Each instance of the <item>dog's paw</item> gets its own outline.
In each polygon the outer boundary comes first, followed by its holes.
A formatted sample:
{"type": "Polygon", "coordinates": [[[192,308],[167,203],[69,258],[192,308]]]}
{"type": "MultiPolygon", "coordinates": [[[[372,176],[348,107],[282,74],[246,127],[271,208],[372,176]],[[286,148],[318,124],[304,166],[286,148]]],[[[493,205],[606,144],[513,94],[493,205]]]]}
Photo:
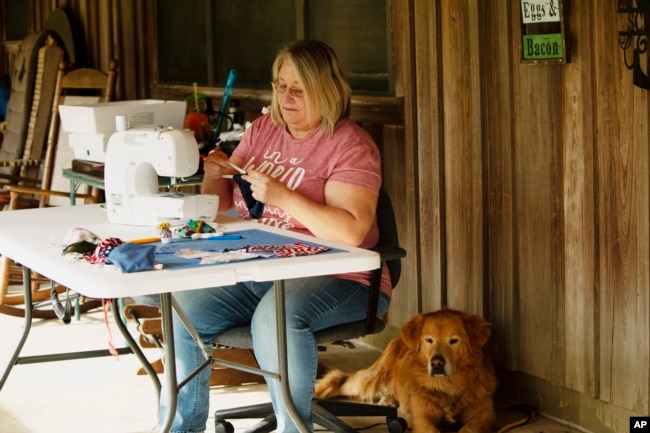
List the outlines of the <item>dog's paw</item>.
{"type": "Polygon", "coordinates": [[[399,401],[391,394],[386,389],[382,389],[381,391],[376,394],[374,403],[380,405],[387,406],[391,406],[399,408],[399,401]]]}
{"type": "Polygon", "coordinates": [[[341,387],[345,382],[349,376],[349,375],[337,369],[334,369],[330,371],[322,378],[317,381],[315,387],[315,398],[323,399],[341,395],[341,387]]]}

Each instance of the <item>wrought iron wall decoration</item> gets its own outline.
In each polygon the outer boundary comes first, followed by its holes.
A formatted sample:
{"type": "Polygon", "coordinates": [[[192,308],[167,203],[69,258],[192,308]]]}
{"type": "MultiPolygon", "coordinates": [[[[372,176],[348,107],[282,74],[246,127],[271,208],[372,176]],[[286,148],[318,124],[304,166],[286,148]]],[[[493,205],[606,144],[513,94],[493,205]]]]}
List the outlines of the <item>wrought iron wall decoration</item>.
{"type": "Polygon", "coordinates": [[[650,57],[648,54],[648,41],[650,26],[650,0],[618,0],[618,10],[619,18],[623,18],[625,30],[619,31],[619,47],[624,50],[624,61],[627,68],[633,70],[633,84],[643,89],[650,90],[650,79],[648,75],[650,64],[650,57]]]}

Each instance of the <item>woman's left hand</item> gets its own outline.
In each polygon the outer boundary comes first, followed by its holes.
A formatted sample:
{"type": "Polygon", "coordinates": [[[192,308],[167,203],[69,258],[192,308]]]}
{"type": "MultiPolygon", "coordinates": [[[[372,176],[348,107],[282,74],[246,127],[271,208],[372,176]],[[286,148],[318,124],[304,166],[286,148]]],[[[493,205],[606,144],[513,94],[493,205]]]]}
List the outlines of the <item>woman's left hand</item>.
{"type": "Polygon", "coordinates": [[[242,178],[251,184],[251,190],[253,198],[266,204],[282,207],[283,200],[291,193],[291,190],[282,183],[267,175],[251,169],[247,174],[242,176],[242,178]]]}

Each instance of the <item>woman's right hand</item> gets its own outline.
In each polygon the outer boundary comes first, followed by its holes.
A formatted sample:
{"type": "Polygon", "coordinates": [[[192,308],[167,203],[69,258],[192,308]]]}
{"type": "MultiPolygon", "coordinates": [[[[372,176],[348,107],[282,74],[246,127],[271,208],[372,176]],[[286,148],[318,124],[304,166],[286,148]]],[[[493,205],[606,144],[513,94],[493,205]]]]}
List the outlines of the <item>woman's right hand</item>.
{"type": "Polygon", "coordinates": [[[215,148],[203,159],[204,174],[204,178],[206,177],[212,180],[217,180],[222,178],[230,168],[228,164],[228,156],[222,150],[215,148]]]}
{"type": "Polygon", "coordinates": [[[216,148],[207,155],[203,161],[204,174],[201,189],[201,194],[213,194],[219,196],[219,212],[224,211],[229,209],[233,206],[232,201],[232,191],[234,184],[231,179],[224,178],[224,175],[233,174],[234,170],[228,165],[229,157],[221,150],[216,148]]]}

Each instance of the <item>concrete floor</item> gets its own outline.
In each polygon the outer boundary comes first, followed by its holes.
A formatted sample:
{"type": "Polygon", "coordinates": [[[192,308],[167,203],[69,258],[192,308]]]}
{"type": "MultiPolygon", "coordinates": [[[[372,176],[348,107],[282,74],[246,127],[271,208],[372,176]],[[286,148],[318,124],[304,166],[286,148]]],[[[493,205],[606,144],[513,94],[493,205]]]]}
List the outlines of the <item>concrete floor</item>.
{"type": "MultiPolygon", "coordinates": [[[[150,378],[135,374],[141,365],[133,355],[122,355],[118,358],[106,357],[34,364],[16,365],[0,393],[0,432],[23,433],[61,433],[76,432],[113,433],[150,433],[156,424],[156,398],[150,378]]],[[[66,325],[55,320],[39,321],[33,326],[22,355],[97,349],[105,349],[110,338],[102,311],[83,315],[82,321],[66,325]]],[[[211,392],[211,414],[215,409],[269,401],[265,385],[214,387],[211,392]]],[[[378,355],[376,351],[358,344],[355,350],[334,345],[321,354],[322,365],[353,371],[371,364],[378,355]]],[[[22,331],[23,321],[19,318],[0,315],[0,372],[4,370],[22,331]]],[[[508,431],[523,433],[576,433],[583,430],[573,429],[537,414],[529,424],[508,431]]],[[[356,427],[370,433],[387,431],[382,418],[360,419],[346,420],[356,427]]],[[[505,402],[497,402],[499,427],[523,417],[522,413],[507,411],[505,402]]],[[[237,432],[257,422],[255,420],[232,420],[237,432]]],[[[119,346],[123,343],[119,331],[112,325],[111,332],[114,343],[119,346]]],[[[150,360],[158,359],[158,349],[147,349],[145,353],[150,360]]],[[[208,420],[208,432],[214,432],[213,419],[208,420]]]]}

